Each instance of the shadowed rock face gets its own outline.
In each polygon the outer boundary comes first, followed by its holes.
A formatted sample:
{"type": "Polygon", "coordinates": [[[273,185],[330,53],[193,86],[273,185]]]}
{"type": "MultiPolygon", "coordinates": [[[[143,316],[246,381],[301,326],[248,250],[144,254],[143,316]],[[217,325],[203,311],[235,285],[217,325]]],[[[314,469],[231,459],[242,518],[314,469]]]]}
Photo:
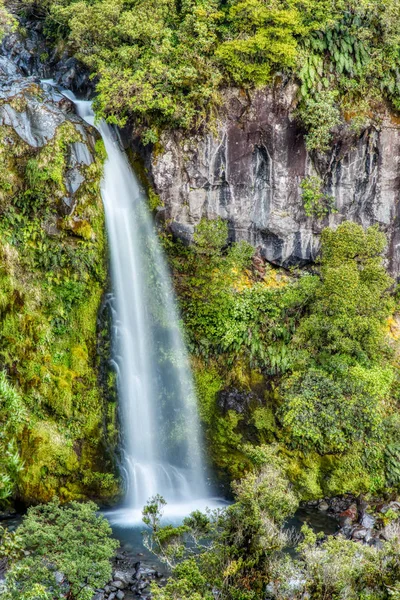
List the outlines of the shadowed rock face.
{"type": "MultiPolygon", "coordinates": [[[[67,122],[72,123],[82,139],[78,142],[68,144],[68,168],[65,174],[65,186],[67,195],[62,198],[61,207],[62,214],[72,214],[75,207],[77,194],[85,179],[82,169],[91,165],[94,161],[95,142],[99,137],[96,130],[88,126],[75,114],[72,102],[49,84],[41,84],[39,79],[33,76],[27,77],[21,69],[6,56],[0,56],[0,126],[7,126],[13,129],[20,140],[31,147],[33,151],[39,150],[54,138],[60,126],[67,122]]],[[[9,37],[5,37],[5,43],[9,42],[9,37]]]]}
{"type": "Polygon", "coordinates": [[[32,21],[19,18],[20,25],[24,28],[26,35],[21,35],[19,31],[10,32],[3,40],[1,44],[1,54],[8,59],[25,76],[33,76],[43,79],[54,78],[58,85],[66,89],[70,89],[80,97],[85,98],[92,97],[94,90],[94,82],[90,78],[90,74],[76,58],[69,56],[67,51],[60,55],[57,48],[51,48],[46,41],[43,32],[43,22],[32,21]]]}
{"type": "Polygon", "coordinates": [[[161,143],[162,151],[153,154],[147,161],[156,189],[165,205],[165,217],[171,221],[171,228],[177,236],[190,241],[195,227],[203,216],[213,218],[220,216],[229,222],[231,240],[245,240],[260,248],[262,255],[269,261],[282,266],[300,265],[314,260],[319,249],[319,237],[324,226],[336,226],[345,220],[353,220],[366,226],[378,223],[389,237],[388,266],[395,277],[400,275],[400,243],[398,198],[400,190],[400,126],[387,116],[379,130],[371,127],[358,136],[345,124],[335,134],[331,151],[326,155],[309,154],[306,150],[303,133],[294,119],[296,88],[292,85],[256,92],[251,98],[236,91],[226,92],[225,112],[214,133],[190,136],[177,132],[164,134],[161,143]],[[305,176],[316,174],[324,178],[327,193],[334,196],[336,212],[323,219],[307,218],[301,196],[300,183],[305,176]]]}

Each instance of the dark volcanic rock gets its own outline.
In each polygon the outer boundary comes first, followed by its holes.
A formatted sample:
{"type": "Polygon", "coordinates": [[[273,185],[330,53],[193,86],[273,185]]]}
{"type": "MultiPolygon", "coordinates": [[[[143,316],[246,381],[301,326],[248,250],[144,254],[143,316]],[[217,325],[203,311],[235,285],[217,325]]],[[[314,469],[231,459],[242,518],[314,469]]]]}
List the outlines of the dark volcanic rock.
{"type": "Polygon", "coordinates": [[[250,403],[259,401],[256,395],[250,392],[242,391],[235,388],[230,388],[219,393],[218,398],[218,405],[221,411],[225,414],[230,410],[234,411],[240,414],[244,413],[249,407],[250,403]]]}
{"type": "MultiPolygon", "coordinates": [[[[52,48],[43,35],[43,24],[39,21],[32,21],[28,19],[19,19],[21,27],[25,30],[25,35],[21,34],[19,30],[11,32],[3,39],[1,46],[1,54],[12,62],[24,76],[34,76],[40,79],[53,79],[63,88],[71,90],[80,97],[87,98],[93,96],[95,83],[90,77],[90,73],[76,58],[72,57],[66,52],[59,54],[57,48],[52,48]]],[[[0,71],[2,66],[0,61],[0,71]]]]}
{"type": "Polygon", "coordinates": [[[319,236],[324,226],[336,226],[345,220],[353,220],[365,226],[378,223],[389,236],[388,258],[391,271],[396,275],[400,275],[400,210],[398,204],[400,188],[400,125],[387,114],[378,130],[372,127],[357,136],[345,123],[337,132],[328,155],[311,154],[306,151],[304,136],[294,117],[297,89],[290,84],[256,92],[251,97],[236,90],[228,90],[225,95],[225,114],[221,117],[215,132],[201,135],[191,135],[175,132],[165,133],[153,154],[145,153],[145,160],[155,187],[165,206],[165,218],[171,220],[171,230],[180,238],[190,241],[195,227],[203,216],[214,218],[219,216],[228,221],[231,240],[245,240],[260,248],[264,258],[273,263],[285,266],[300,265],[314,260],[319,249],[319,236]],[[323,219],[308,218],[304,212],[300,184],[307,175],[319,175],[324,179],[326,192],[334,197],[337,212],[323,219]]]}

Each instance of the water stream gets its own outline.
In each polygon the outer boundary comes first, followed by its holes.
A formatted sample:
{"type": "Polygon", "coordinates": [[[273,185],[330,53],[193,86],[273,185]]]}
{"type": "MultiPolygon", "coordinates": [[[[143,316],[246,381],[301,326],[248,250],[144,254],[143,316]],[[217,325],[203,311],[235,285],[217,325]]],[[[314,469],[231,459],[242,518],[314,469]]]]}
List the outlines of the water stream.
{"type": "MultiPolygon", "coordinates": [[[[110,252],[113,290],[114,361],[117,373],[120,413],[123,435],[123,469],[127,486],[125,506],[110,517],[123,523],[140,521],[142,508],[151,496],[159,493],[167,500],[169,514],[179,516],[210,503],[201,449],[202,445],[196,405],[196,398],[188,358],[182,338],[179,318],[166,264],[144,195],[118,139],[116,131],[103,121],[96,125],[102,136],[107,152],[102,190],[110,252]]],[[[90,102],[77,100],[71,93],[65,93],[74,101],[78,114],[90,124],[94,125],[94,116],[90,102]]]]}

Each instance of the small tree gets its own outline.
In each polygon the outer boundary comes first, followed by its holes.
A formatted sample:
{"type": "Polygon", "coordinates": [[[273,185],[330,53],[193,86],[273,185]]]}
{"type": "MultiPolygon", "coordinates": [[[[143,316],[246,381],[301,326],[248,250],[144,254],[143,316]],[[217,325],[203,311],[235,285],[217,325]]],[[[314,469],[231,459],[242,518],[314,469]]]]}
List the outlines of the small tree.
{"type": "Polygon", "coordinates": [[[166,502],[157,495],[144,509],[144,521],[149,528],[145,535],[145,545],[172,568],[173,575],[164,588],[160,589],[154,585],[152,591],[156,600],[198,600],[229,599],[248,600],[263,597],[264,589],[270,578],[272,566],[287,542],[287,537],[282,528],[284,521],[296,511],[298,501],[284,472],[284,464],[269,447],[257,448],[257,469],[248,473],[242,481],[234,485],[236,502],[224,510],[209,511],[205,514],[197,511],[183,521],[182,525],[176,528],[171,525],[161,526],[162,510],[166,502]]]}
{"type": "MultiPolygon", "coordinates": [[[[25,554],[15,562],[7,574],[6,579],[7,590],[3,600],[50,600],[66,598],[70,600],[91,600],[96,588],[102,587],[110,578],[112,573],[110,560],[119,544],[116,540],[111,538],[111,529],[105,518],[96,515],[97,507],[93,502],[83,503],[73,502],[66,506],[61,506],[57,498],[48,504],[30,508],[17,532],[19,542],[25,554]]],[[[5,549],[0,546],[0,556],[5,554],[5,549]]]]}

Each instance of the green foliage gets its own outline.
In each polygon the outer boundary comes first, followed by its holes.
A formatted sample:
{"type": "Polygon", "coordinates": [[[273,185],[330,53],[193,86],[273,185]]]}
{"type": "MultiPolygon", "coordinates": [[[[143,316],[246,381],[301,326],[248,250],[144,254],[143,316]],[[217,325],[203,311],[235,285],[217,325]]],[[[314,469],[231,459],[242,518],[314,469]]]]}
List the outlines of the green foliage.
{"type": "Polygon", "coordinates": [[[331,213],[336,212],[334,208],[334,198],[324,193],[322,189],[323,183],[320,177],[316,176],[310,176],[303,179],[300,185],[302,192],[302,197],[304,209],[307,216],[310,217],[322,218],[331,213]]]}
{"type": "Polygon", "coordinates": [[[189,347],[196,353],[206,358],[223,356],[230,366],[244,355],[253,367],[266,367],[273,375],[287,371],[291,358],[286,343],[289,339],[296,320],[297,308],[312,292],[313,278],[305,277],[299,281],[296,291],[286,288],[287,277],[266,268],[266,276],[261,280],[252,269],[251,259],[255,249],[243,242],[232,245],[225,249],[227,228],[225,223],[217,220],[208,222],[203,220],[195,232],[195,245],[170,259],[177,275],[176,282],[188,331],[189,347]]]}
{"type": "Polygon", "coordinates": [[[107,479],[105,471],[111,476],[113,466],[109,459],[104,460],[104,428],[107,410],[98,382],[96,343],[98,309],[106,284],[104,223],[99,188],[103,165],[98,158],[93,165],[82,167],[84,182],[74,198],[75,209],[73,218],[66,217],[59,201],[68,194],[65,182],[71,144],[82,140],[80,131],[71,123],[63,123],[51,141],[41,149],[34,151],[18,138],[12,128],[2,127],[0,138],[0,172],[7,173],[6,185],[1,188],[0,257],[0,421],[3,425],[0,441],[2,474],[0,485],[1,502],[16,495],[28,502],[49,501],[57,492],[63,500],[91,496],[107,498],[116,494],[118,484],[107,479]]]}
{"type": "Polygon", "coordinates": [[[314,448],[321,454],[334,454],[350,450],[353,444],[358,441],[370,444],[376,443],[380,436],[383,417],[379,409],[379,397],[370,395],[367,386],[349,371],[344,378],[334,377],[319,369],[309,369],[305,374],[295,375],[285,383],[287,391],[283,389],[285,400],[281,413],[282,425],[287,432],[289,444],[304,450],[314,448]]]}
{"type": "Polygon", "coordinates": [[[282,470],[280,460],[269,450],[265,448],[264,462],[234,486],[235,503],[224,510],[209,511],[206,515],[197,511],[185,519],[181,527],[161,526],[162,511],[165,501],[159,497],[152,499],[144,510],[144,520],[148,528],[145,537],[146,546],[172,568],[172,577],[163,589],[153,585],[152,593],[158,600],[205,598],[212,600],[211,588],[218,591],[221,598],[250,599],[261,598],[266,583],[272,571],[272,567],[287,539],[280,525],[297,509],[298,500],[282,470]]]}
{"type": "Polygon", "coordinates": [[[136,123],[143,126],[143,139],[145,143],[158,141],[158,128],[168,124],[178,127],[190,127],[194,122],[200,123],[219,101],[218,87],[221,80],[221,75],[213,58],[213,53],[217,39],[216,30],[221,16],[217,0],[198,0],[186,1],[179,5],[170,0],[160,2],[142,1],[132,3],[119,0],[104,0],[94,4],[89,2],[69,3],[52,2],[48,25],[50,31],[62,24],[69,33],[69,43],[77,51],[77,55],[100,75],[96,105],[99,114],[108,116],[111,121],[124,122],[129,115],[135,115],[136,123]]]}
{"type": "Polygon", "coordinates": [[[278,443],[279,452],[285,457],[287,472],[302,497],[309,499],[326,494],[366,491],[380,492],[387,486],[397,486],[396,462],[400,436],[400,428],[394,418],[397,405],[396,382],[398,377],[393,342],[388,335],[388,320],[393,313],[394,303],[391,293],[392,281],[385,271],[382,256],[386,243],[385,236],[375,227],[364,230],[356,224],[345,222],[335,230],[323,230],[321,253],[315,274],[284,274],[265,265],[263,274],[253,268],[250,248],[241,244],[226,245],[226,231],[217,220],[207,224],[203,221],[193,247],[167,246],[180,300],[189,346],[193,353],[200,414],[205,426],[208,446],[214,465],[235,478],[242,476],[254,461],[245,449],[246,444],[278,443]],[[221,397],[232,392],[235,403],[225,409],[221,397]]]}
{"type": "Polygon", "coordinates": [[[17,23],[13,15],[8,11],[6,6],[4,0],[0,0],[0,41],[6,33],[11,31],[17,27],[17,23]]]}
{"type": "Polygon", "coordinates": [[[385,447],[386,459],[387,479],[389,484],[398,487],[400,484],[400,445],[397,443],[390,443],[385,447]]]}
{"type": "Polygon", "coordinates": [[[328,149],[332,130],[339,122],[339,112],[354,125],[354,129],[358,133],[373,120],[379,121],[380,115],[384,109],[383,103],[388,100],[397,111],[399,107],[399,85],[397,76],[399,65],[399,29],[398,25],[399,9],[397,0],[390,0],[384,3],[366,0],[361,2],[349,2],[336,20],[324,29],[311,34],[302,40],[302,47],[298,57],[298,75],[301,82],[301,101],[299,115],[308,132],[307,137],[307,147],[323,151],[328,149]]]}
{"type": "Polygon", "coordinates": [[[318,289],[308,317],[303,320],[297,332],[298,345],[308,350],[313,357],[322,365],[326,359],[329,363],[334,355],[337,364],[336,369],[342,368],[340,362],[345,367],[346,362],[356,360],[364,363],[374,360],[384,360],[384,356],[388,351],[385,326],[385,321],[391,313],[393,305],[388,292],[392,282],[382,263],[382,253],[386,244],[386,237],[374,226],[365,231],[360,226],[350,222],[345,222],[334,231],[328,228],[323,231],[321,255],[321,284],[318,289]]]}
{"type": "Polygon", "coordinates": [[[1,425],[0,442],[0,504],[13,495],[19,475],[23,469],[23,465],[19,451],[15,442],[17,434],[20,434],[27,422],[28,413],[25,406],[20,396],[8,381],[5,373],[0,371],[0,421],[1,425]]]}
{"type": "MultiPolygon", "coordinates": [[[[329,150],[332,139],[332,131],[340,122],[340,112],[336,104],[337,93],[330,91],[323,90],[310,97],[306,96],[300,105],[298,111],[298,116],[306,131],[306,146],[309,151],[316,150],[322,152],[329,150]]],[[[310,181],[304,190],[303,194],[312,191],[316,196],[318,192],[316,181],[310,181]]],[[[315,208],[312,206],[314,202],[310,202],[310,208],[315,208]]],[[[319,197],[318,202],[326,199],[319,197]]]]}
{"type": "Polygon", "coordinates": [[[194,241],[196,251],[201,254],[214,255],[218,255],[227,243],[228,233],[228,227],[226,222],[221,219],[211,220],[203,218],[197,227],[195,232],[193,241],[194,241]]]}
{"type": "MultiPolygon", "coordinates": [[[[112,573],[110,561],[119,543],[111,537],[111,529],[105,518],[96,515],[97,508],[96,504],[73,502],[69,505],[62,507],[57,499],[45,505],[30,508],[17,532],[18,545],[23,549],[23,555],[13,557],[15,561],[7,573],[5,600],[27,600],[31,598],[49,599],[64,598],[91,600],[96,588],[101,588],[110,578],[112,573]],[[37,590],[32,597],[32,590],[37,590]]],[[[2,553],[6,547],[8,556],[11,548],[9,543],[1,547],[2,553]]]]}
{"type": "Polygon", "coordinates": [[[278,2],[268,5],[259,0],[245,0],[231,3],[226,19],[227,39],[220,44],[216,51],[216,55],[233,81],[240,85],[261,86],[270,82],[273,75],[277,70],[294,66],[297,53],[297,45],[296,34],[305,33],[304,17],[295,5],[300,3],[289,2],[290,8],[285,8],[283,3],[278,2]]]}
{"type": "Polygon", "coordinates": [[[235,486],[235,502],[229,507],[223,510],[192,513],[180,527],[163,526],[161,520],[164,501],[159,496],[150,501],[143,513],[152,515],[152,519],[144,518],[148,528],[145,534],[147,546],[171,567],[172,575],[164,587],[153,584],[152,595],[159,600],[176,600],[211,599],[217,596],[223,600],[263,600],[270,597],[279,600],[307,597],[311,600],[346,600],[386,600],[397,597],[400,572],[398,526],[398,514],[393,512],[386,521],[392,520],[392,536],[378,548],[348,540],[340,536],[327,536],[316,534],[307,524],[302,527],[300,540],[283,531],[281,524],[296,510],[297,500],[282,469],[283,463],[269,447],[251,451],[259,462],[259,466],[235,486]],[[295,557],[290,547],[297,543],[295,557]]]}
{"type": "MultiPolygon", "coordinates": [[[[328,455],[348,453],[348,457],[359,444],[363,450],[358,454],[359,466],[356,470],[371,474],[372,479],[365,484],[365,476],[360,486],[382,487],[385,481],[383,451],[389,435],[389,428],[385,431],[384,415],[387,411],[387,403],[393,392],[395,371],[388,361],[390,353],[385,323],[394,308],[388,292],[391,282],[382,264],[382,253],[386,243],[385,238],[375,227],[366,231],[352,223],[344,223],[335,230],[327,229],[322,233],[321,266],[321,280],[313,301],[297,329],[292,343],[298,348],[294,372],[282,382],[281,391],[283,401],[278,411],[287,446],[328,455]]],[[[336,474],[327,485],[337,489],[340,474],[343,481],[347,479],[345,472],[346,459],[343,458],[336,474]]]]}
{"type": "Polygon", "coordinates": [[[228,85],[255,88],[271,83],[278,74],[300,82],[300,118],[307,131],[308,149],[328,150],[333,128],[339,124],[341,115],[354,120],[358,128],[376,109],[377,119],[383,101],[388,100],[399,109],[399,10],[397,0],[382,3],[377,0],[354,1],[332,0],[275,0],[267,4],[261,0],[188,0],[177,2],[173,0],[101,0],[97,2],[65,0],[18,0],[21,9],[45,17],[47,35],[57,44],[61,39],[99,78],[96,108],[99,116],[106,116],[110,122],[122,124],[133,117],[145,143],[156,143],[163,128],[197,129],[212,119],[223,99],[222,89],[228,85]]]}
{"type": "Polygon", "coordinates": [[[354,543],[341,537],[330,537],[320,545],[304,526],[305,541],[300,547],[305,579],[305,587],[311,600],[316,600],[322,597],[331,600],[338,598],[360,598],[368,600],[388,600],[391,596],[390,590],[396,590],[399,576],[399,563],[398,559],[399,547],[398,538],[388,542],[380,549],[354,543]]]}

